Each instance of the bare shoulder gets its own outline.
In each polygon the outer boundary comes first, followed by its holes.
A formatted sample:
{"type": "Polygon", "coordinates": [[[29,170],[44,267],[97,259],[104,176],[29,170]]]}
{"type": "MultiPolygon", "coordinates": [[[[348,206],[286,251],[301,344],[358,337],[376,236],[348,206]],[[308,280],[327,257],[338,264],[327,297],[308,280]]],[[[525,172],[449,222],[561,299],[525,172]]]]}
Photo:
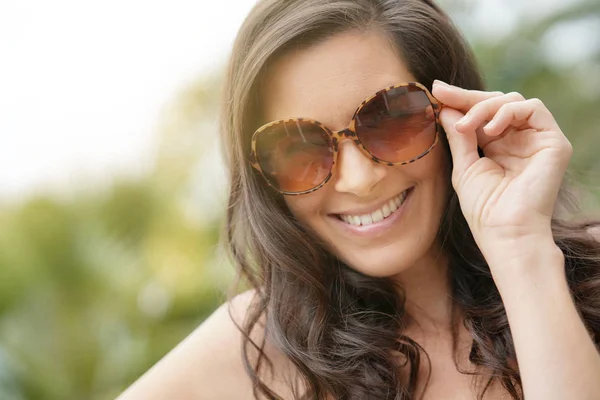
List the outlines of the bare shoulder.
{"type": "MultiPolygon", "coordinates": [[[[193,332],[120,396],[118,400],[196,399],[208,400],[253,399],[251,379],[247,376],[242,360],[242,335],[235,324],[242,325],[248,311],[252,304],[256,294],[251,290],[238,295],[229,303],[224,303],[193,332]],[[228,309],[230,305],[231,315],[228,309]]],[[[264,335],[263,325],[259,324],[251,336],[258,344],[264,335]]],[[[281,361],[281,356],[270,346],[266,346],[265,351],[270,358],[281,361]]]]}

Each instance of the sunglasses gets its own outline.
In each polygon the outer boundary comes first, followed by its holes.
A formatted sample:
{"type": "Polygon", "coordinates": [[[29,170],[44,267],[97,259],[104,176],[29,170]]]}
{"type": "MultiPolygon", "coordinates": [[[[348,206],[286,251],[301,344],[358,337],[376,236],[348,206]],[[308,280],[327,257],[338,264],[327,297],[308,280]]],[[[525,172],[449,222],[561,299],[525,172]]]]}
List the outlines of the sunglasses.
{"type": "Polygon", "coordinates": [[[320,188],[331,179],[338,154],[338,143],[345,137],[350,138],[365,155],[374,162],[391,166],[397,166],[411,163],[427,155],[437,144],[440,130],[439,115],[442,105],[429,91],[424,85],[416,82],[408,82],[388,87],[377,92],[361,103],[355,111],[348,127],[339,131],[332,131],[318,121],[305,118],[295,118],[283,119],[267,123],[256,130],[252,136],[251,149],[251,165],[260,172],[268,184],[278,192],[285,195],[297,195],[310,193],[320,188]]]}

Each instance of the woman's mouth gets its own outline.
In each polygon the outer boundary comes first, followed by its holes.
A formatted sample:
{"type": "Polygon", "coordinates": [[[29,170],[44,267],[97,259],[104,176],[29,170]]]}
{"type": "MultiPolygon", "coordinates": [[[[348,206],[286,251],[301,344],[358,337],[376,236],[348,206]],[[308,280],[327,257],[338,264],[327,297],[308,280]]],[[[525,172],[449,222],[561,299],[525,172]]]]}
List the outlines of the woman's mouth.
{"type": "Polygon", "coordinates": [[[412,188],[409,188],[390,200],[377,210],[369,213],[358,215],[339,214],[338,218],[350,225],[357,226],[365,226],[375,224],[378,222],[386,219],[393,215],[401,206],[403,204],[412,188]]]}
{"type": "Polygon", "coordinates": [[[379,237],[389,231],[402,217],[414,191],[414,187],[411,187],[389,200],[377,210],[367,213],[357,214],[331,214],[332,220],[345,231],[355,236],[367,238],[379,237]]]}

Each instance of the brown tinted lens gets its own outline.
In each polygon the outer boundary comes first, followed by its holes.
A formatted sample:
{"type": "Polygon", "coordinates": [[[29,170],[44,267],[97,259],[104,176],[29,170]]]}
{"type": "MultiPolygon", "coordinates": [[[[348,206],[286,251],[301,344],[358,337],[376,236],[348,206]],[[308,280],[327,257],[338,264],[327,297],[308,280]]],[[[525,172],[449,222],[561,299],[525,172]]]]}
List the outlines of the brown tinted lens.
{"type": "Polygon", "coordinates": [[[436,123],[433,108],[426,93],[417,86],[405,86],[392,89],[379,94],[364,105],[357,115],[356,126],[356,133],[364,147],[373,155],[383,161],[397,163],[414,159],[427,151],[434,142],[436,133],[436,123]]]}
{"type": "Polygon", "coordinates": [[[256,140],[256,150],[258,161],[265,177],[272,185],[280,190],[288,192],[302,192],[316,187],[322,183],[330,173],[333,162],[333,151],[329,137],[324,129],[317,125],[307,121],[286,121],[270,127],[259,133],[256,140]]]}

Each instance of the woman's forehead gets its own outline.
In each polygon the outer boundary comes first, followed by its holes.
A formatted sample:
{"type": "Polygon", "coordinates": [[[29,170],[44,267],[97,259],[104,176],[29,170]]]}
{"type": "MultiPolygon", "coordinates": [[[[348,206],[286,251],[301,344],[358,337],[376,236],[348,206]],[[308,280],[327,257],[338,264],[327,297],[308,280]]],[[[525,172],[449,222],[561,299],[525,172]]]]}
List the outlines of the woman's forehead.
{"type": "Polygon", "coordinates": [[[306,117],[319,120],[334,130],[338,126],[345,127],[357,106],[366,98],[382,88],[415,79],[391,47],[386,39],[377,34],[348,32],[342,34],[338,34],[316,45],[300,50],[293,50],[281,56],[270,65],[261,87],[261,105],[263,117],[268,121],[292,117],[306,117]]]}

